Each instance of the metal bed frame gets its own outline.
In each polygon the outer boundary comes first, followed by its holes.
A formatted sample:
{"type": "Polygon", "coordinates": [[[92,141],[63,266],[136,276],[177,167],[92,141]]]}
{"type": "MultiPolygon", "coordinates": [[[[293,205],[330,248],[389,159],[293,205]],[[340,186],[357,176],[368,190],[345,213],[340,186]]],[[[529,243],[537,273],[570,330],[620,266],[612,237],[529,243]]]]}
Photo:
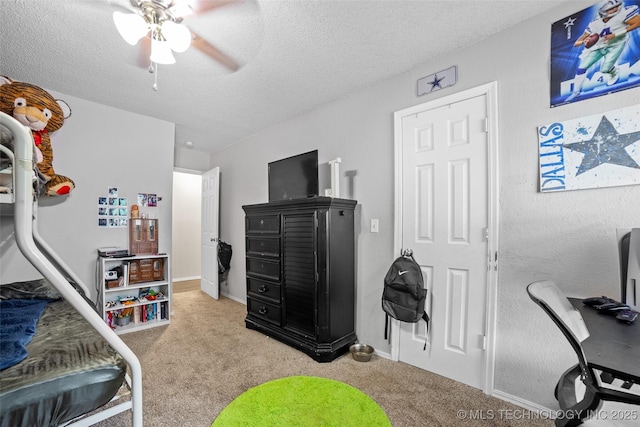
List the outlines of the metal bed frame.
{"type": "Polygon", "coordinates": [[[142,388],[142,371],[140,362],[134,353],[108,325],[66,278],[64,273],[77,284],[86,295],[90,295],[87,287],[45,241],[38,232],[35,210],[37,210],[37,197],[34,193],[33,184],[33,139],[30,131],[11,116],[0,112],[0,124],[5,126],[14,135],[14,149],[12,154],[6,147],[0,146],[0,150],[10,158],[13,168],[13,183],[12,194],[3,194],[0,203],[13,203],[13,213],[15,225],[15,236],[18,247],[25,257],[86,320],[109,344],[113,349],[121,355],[128,365],[130,372],[127,382],[131,388],[131,400],[106,409],[93,415],[68,422],[67,426],[88,426],[122,412],[131,408],[133,427],[143,427],[142,388]]]}

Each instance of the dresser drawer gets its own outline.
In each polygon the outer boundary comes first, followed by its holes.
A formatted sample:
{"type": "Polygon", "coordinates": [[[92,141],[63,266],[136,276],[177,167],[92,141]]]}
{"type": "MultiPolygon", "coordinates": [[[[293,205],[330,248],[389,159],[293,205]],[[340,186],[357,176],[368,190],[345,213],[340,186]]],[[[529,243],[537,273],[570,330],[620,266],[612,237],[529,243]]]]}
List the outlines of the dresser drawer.
{"type": "Polygon", "coordinates": [[[246,251],[248,255],[254,255],[276,257],[280,257],[280,239],[276,237],[277,238],[261,237],[246,237],[246,251]]]}
{"type": "Polygon", "coordinates": [[[249,315],[253,316],[257,318],[262,319],[279,326],[281,325],[281,309],[279,305],[269,303],[257,300],[251,298],[247,298],[247,308],[249,315]]]}
{"type": "Polygon", "coordinates": [[[266,215],[246,216],[246,233],[271,233],[278,234],[280,231],[280,214],[272,214],[270,215],[266,215]]]}
{"type": "Polygon", "coordinates": [[[259,276],[270,279],[274,281],[280,281],[280,264],[279,260],[271,260],[262,258],[246,257],[246,270],[248,275],[252,275],[259,276]]]}
{"type": "Polygon", "coordinates": [[[269,300],[274,303],[279,304],[281,300],[280,286],[277,284],[266,282],[258,279],[247,277],[247,294],[252,297],[269,300]]]}

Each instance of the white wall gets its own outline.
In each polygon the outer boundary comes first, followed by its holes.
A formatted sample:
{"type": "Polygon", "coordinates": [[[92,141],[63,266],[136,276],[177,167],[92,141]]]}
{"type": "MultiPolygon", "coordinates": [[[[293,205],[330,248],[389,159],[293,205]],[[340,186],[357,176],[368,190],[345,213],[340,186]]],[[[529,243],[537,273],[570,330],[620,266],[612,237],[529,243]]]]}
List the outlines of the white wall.
{"type": "Polygon", "coordinates": [[[234,246],[235,259],[229,274],[229,294],[238,299],[245,299],[245,265],[237,260],[244,254],[244,223],[242,205],[267,202],[267,162],[318,148],[321,163],[336,157],[342,157],[341,189],[349,189],[345,196],[358,200],[357,237],[357,332],[359,339],[384,352],[391,352],[383,336],[384,315],[380,307],[383,277],[393,258],[394,187],[393,160],[393,112],[496,80],[499,92],[500,242],[495,384],[497,393],[550,408],[558,408],[552,390],[561,373],[575,362],[575,357],[558,330],[528,298],[525,288],[531,281],[553,278],[568,295],[582,296],[618,293],[616,228],[638,226],[640,207],[639,186],[633,186],[541,194],[537,190],[538,157],[537,126],[558,120],[566,120],[625,107],[638,102],[640,92],[638,88],[553,109],[549,107],[550,24],[594,3],[590,1],[563,2],[555,11],[532,18],[527,22],[468,48],[458,51],[266,130],[212,156],[211,166],[221,166],[221,237],[234,246]],[[416,79],[458,65],[459,82],[454,86],[423,97],[416,97],[416,79]],[[380,233],[369,233],[368,224],[372,218],[380,219],[380,233]]]}
{"type": "Polygon", "coordinates": [[[176,146],[174,150],[174,167],[192,171],[199,171],[204,172],[213,168],[210,165],[210,156],[206,153],[192,149],[179,146],[176,146]]]}
{"type": "MultiPolygon", "coordinates": [[[[126,197],[130,205],[135,202],[138,193],[153,193],[161,197],[156,208],[146,208],[142,212],[153,214],[159,219],[159,252],[171,252],[171,222],[174,124],[156,119],[105,106],[49,90],[54,97],[65,100],[72,108],[72,115],[60,130],[52,134],[54,157],[53,165],[57,173],[71,178],[77,186],[67,197],[40,197],[38,210],[40,234],[92,291],[91,298],[95,301],[96,294],[95,275],[95,264],[98,246],[122,246],[128,249],[128,228],[99,228],[97,219],[98,197],[107,195],[108,187],[118,187],[120,197],[126,197]]],[[[12,217],[2,217],[0,227],[0,283],[42,277],[22,256],[15,243],[12,217]]]]}
{"type": "Polygon", "coordinates": [[[172,242],[173,246],[172,273],[173,281],[198,279],[201,275],[201,207],[202,193],[202,177],[198,174],[178,172],[173,173],[173,233],[172,242]]]}

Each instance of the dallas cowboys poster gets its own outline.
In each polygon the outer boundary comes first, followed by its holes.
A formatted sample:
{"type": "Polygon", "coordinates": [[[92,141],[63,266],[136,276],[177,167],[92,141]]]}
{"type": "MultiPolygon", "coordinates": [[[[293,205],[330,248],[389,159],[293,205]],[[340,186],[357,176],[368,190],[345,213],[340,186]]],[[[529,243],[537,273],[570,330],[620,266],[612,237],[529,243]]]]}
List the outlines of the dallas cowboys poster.
{"type": "Polygon", "coordinates": [[[551,70],[550,103],[552,107],[592,98],[640,86],[640,0],[605,0],[556,22],[552,25],[551,44],[551,70]]]}
{"type": "Polygon", "coordinates": [[[562,122],[556,122],[538,127],[539,151],[539,184],[540,192],[548,192],[629,185],[640,184],[640,104],[622,109],[562,122]]]}

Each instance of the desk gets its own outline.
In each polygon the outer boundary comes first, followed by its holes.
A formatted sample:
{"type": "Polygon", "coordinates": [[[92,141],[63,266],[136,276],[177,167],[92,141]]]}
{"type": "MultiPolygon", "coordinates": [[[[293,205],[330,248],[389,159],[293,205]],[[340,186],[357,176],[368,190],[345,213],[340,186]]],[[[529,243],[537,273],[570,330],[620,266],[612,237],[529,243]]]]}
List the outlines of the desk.
{"type": "Polygon", "coordinates": [[[589,338],[582,342],[582,347],[589,365],[596,369],[612,373],[614,376],[640,384],[640,317],[632,325],[618,321],[614,315],[602,314],[592,307],[586,306],[582,303],[582,299],[569,298],[572,305],[579,310],[590,334],[589,338]]]}
{"type": "MultiPolygon", "coordinates": [[[[617,378],[640,384],[640,321],[629,324],[618,321],[614,315],[601,314],[596,309],[584,305],[582,299],[568,298],[572,305],[580,312],[589,332],[590,336],[582,342],[581,346],[588,366],[611,374],[617,378]]],[[[556,397],[562,410],[556,420],[556,426],[576,426],[582,423],[582,419],[589,417],[600,405],[601,397],[605,400],[609,400],[599,394],[587,385],[582,401],[576,401],[575,390],[575,381],[582,373],[579,363],[566,371],[559,380],[556,390],[556,397]]],[[[586,377],[585,382],[591,381],[586,377]]]]}

